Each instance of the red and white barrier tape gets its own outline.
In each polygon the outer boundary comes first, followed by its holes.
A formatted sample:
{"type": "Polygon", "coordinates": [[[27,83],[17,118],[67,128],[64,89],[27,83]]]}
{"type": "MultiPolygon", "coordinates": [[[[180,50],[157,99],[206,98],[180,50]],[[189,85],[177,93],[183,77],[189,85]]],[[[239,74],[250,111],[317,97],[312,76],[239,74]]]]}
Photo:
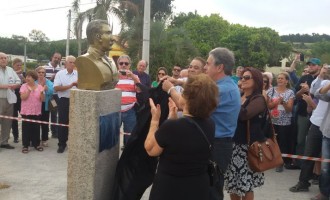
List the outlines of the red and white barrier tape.
{"type": "Polygon", "coordinates": [[[12,117],[8,116],[0,115],[0,118],[2,118],[16,120],[21,121],[25,121],[37,123],[48,124],[52,125],[56,125],[60,126],[69,127],[69,125],[56,123],[51,122],[47,122],[38,120],[33,120],[20,117],[12,117]]]}
{"type": "Polygon", "coordinates": [[[282,154],[282,157],[286,157],[291,158],[300,159],[313,161],[328,162],[330,163],[330,159],[321,158],[311,157],[297,155],[287,154],[282,154]]]}

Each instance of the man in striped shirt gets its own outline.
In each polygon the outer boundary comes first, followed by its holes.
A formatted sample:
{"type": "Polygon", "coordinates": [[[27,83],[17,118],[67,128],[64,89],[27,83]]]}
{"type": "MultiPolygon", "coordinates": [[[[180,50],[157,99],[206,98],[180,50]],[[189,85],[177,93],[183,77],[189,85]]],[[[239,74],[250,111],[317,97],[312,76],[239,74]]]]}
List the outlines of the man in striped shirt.
{"type": "MultiPolygon", "coordinates": [[[[61,54],[57,52],[55,52],[52,57],[50,62],[45,66],[46,74],[46,78],[53,82],[54,82],[54,80],[56,73],[62,69],[60,65],[61,59],[61,54]]],[[[51,125],[51,130],[53,139],[58,137],[58,127],[54,125],[51,125]]],[[[52,112],[51,110],[51,122],[53,123],[57,123],[57,110],[53,110],[52,112]]],[[[59,100],[57,93],[54,92],[53,97],[57,104],[58,106],[59,100]]]]}
{"type": "Polygon", "coordinates": [[[134,107],[135,103],[137,102],[136,93],[141,91],[137,85],[141,83],[137,75],[135,75],[130,71],[131,61],[130,57],[127,55],[122,55],[117,60],[119,72],[119,80],[115,88],[122,90],[121,107],[121,123],[123,124],[124,138],[124,144],[125,146],[131,133],[136,124],[136,113],[134,107]]]}

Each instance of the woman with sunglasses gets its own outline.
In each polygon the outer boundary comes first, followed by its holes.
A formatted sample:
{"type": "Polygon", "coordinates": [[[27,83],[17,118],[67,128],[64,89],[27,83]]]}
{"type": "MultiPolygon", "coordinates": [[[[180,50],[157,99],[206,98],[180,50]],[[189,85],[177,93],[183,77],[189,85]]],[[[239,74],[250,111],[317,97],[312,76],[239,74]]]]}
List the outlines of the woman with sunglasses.
{"type": "MultiPolygon", "coordinates": [[[[46,69],[42,66],[38,66],[40,67],[36,68],[36,72],[38,73],[38,78],[35,82],[43,87],[44,87],[45,95],[45,97],[42,103],[41,113],[41,117],[40,120],[42,121],[49,122],[49,107],[51,102],[50,101],[52,97],[54,91],[53,87],[53,83],[48,79],[45,77],[46,73],[46,69]]],[[[49,128],[48,124],[40,124],[42,132],[41,137],[42,140],[41,145],[45,147],[49,146],[48,145],[47,141],[48,141],[49,137],[48,139],[49,128]]]]}
{"type": "Polygon", "coordinates": [[[269,77],[267,75],[263,74],[262,73],[263,81],[263,91],[262,93],[265,98],[266,100],[267,98],[267,92],[270,87],[269,77]]]}
{"type": "Polygon", "coordinates": [[[233,140],[234,142],[232,158],[225,174],[225,188],[230,194],[231,200],[254,200],[254,188],[262,186],[264,183],[264,174],[259,172],[253,172],[249,167],[247,160],[248,143],[247,138],[247,127],[249,122],[250,132],[250,144],[256,141],[263,141],[265,137],[262,131],[261,125],[264,119],[263,117],[267,107],[265,99],[262,95],[263,85],[263,79],[260,71],[252,67],[248,67],[243,70],[241,80],[241,88],[243,92],[241,98],[241,107],[238,119],[237,126],[233,140]]]}
{"type": "MultiPolygon", "coordinates": [[[[292,154],[295,142],[293,133],[291,130],[292,112],[293,108],[294,98],[295,97],[294,92],[290,89],[289,78],[289,74],[286,72],[282,72],[277,75],[277,86],[272,88],[267,91],[267,99],[268,105],[274,126],[278,141],[281,152],[284,153],[292,154]]],[[[284,158],[285,165],[291,165],[291,159],[284,158]]],[[[283,166],[276,167],[276,172],[283,172],[283,166]]]]}
{"type": "Polygon", "coordinates": [[[158,68],[157,73],[156,81],[153,81],[152,83],[152,87],[154,88],[158,87],[160,81],[166,74],[167,76],[167,69],[163,67],[159,67],[161,68],[158,68]]]}

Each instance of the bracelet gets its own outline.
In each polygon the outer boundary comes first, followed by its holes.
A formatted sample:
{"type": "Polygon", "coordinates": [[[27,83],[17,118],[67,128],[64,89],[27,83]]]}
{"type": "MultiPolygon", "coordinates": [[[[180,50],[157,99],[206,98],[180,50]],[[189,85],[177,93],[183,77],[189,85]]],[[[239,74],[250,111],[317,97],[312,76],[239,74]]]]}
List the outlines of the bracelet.
{"type": "Polygon", "coordinates": [[[171,88],[170,87],[167,93],[170,95],[172,89],[176,89],[175,88],[173,85],[171,88]]]}

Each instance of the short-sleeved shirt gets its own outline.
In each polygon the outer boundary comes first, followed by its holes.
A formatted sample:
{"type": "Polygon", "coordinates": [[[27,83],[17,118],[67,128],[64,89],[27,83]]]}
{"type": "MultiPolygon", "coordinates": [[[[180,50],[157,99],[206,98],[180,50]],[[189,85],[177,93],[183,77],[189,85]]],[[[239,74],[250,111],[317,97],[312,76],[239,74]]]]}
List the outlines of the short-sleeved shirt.
{"type": "MultiPolygon", "coordinates": [[[[184,117],[176,120],[168,120],[163,123],[155,133],[155,137],[158,144],[164,149],[160,157],[158,169],[158,172],[176,176],[184,176],[199,175],[206,172],[206,168],[210,154],[209,146],[202,133],[194,124],[184,117]]],[[[202,129],[210,142],[213,143],[215,128],[214,122],[210,119],[202,119],[192,118],[202,129]]]]}
{"type": "Polygon", "coordinates": [[[58,65],[55,67],[52,66],[51,63],[47,63],[49,64],[45,66],[46,76],[47,79],[49,79],[55,74],[62,69],[60,66],[61,65],[58,65]]]}
{"type": "MultiPolygon", "coordinates": [[[[7,66],[4,71],[1,67],[0,70],[0,85],[13,84],[21,84],[21,81],[17,74],[12,68],[7,66]]],[[[0,98],[7,98],[7,89],[0,89],[0,98]]]]}
{"type": "MultiPolygon", "coordinates": [[[[60,71],[56,74],[54,81],[54,87],[59,86],[66,86],[72,84],[73,82],[77,82],[78,78],[78,74],[76,70],[73,70],[72,74],[68,73],[67,69],[64,69],[60,71]]],[[[76,88],[76,86],[73,86],[73,87],[67,90],[63,91],[58,91],[57,93],[59,97],[60,98],[64,97],[66,98],[70,98],[70,90],[76,88]]]]}
{"type": "Polygon", "coordinates": [[[116,88],[121,90],[122,91],[121,104],[121,112],[124,112],[129,110],[132,109],[137,101],[136,92],[137,89],[135,83],[133,79],[126,76],[119,75],[119,80],[115,87],[116,88]]]}
{"type": "MultiPolygon", "coordinates": [[[[23,115],[41,115],[41,111],[42,101],[40,100],[41,92],[43,89],[44,88],[40,85],[37,85],[37,87],[35,90],[31,91],[27,99],[21,101],[21,109],[20,113],[23,115]]],[[[27,83],[26,83],[22,85],[20,89],[20,93],[25,93],[28,91],[28,87],[27,83]]]]}
{"type": "Polygon", "coordinates": [[[232,80],[230,76],[226,76],[216,82],[219,92],[219,102],[216,110],[212,113],[211,117],[215,123],[216,127],[215,138],[233,137],[237,126],[237,121],[241,106],[241,98],[237,84],[232,80]]]}
{"type": "MultiPolygon", "coordinates": [[[[271,113],[272,119],[273,124],[282,126],[291,125],[292,112],[286,112],[283,105],[280,104],[275,107],[276,108],[271,109],[271,113]]],[[[293,90],[289,89],[288,89],[283,93],[278,93],[277,91],[277,87],[272,87],[274,88],[270,88],[267,92],[267,95],[272,102],[275,101],[281,97],[283,97],[283,101],[286,102],[287,102],[295,97],[293,90]]]]}

